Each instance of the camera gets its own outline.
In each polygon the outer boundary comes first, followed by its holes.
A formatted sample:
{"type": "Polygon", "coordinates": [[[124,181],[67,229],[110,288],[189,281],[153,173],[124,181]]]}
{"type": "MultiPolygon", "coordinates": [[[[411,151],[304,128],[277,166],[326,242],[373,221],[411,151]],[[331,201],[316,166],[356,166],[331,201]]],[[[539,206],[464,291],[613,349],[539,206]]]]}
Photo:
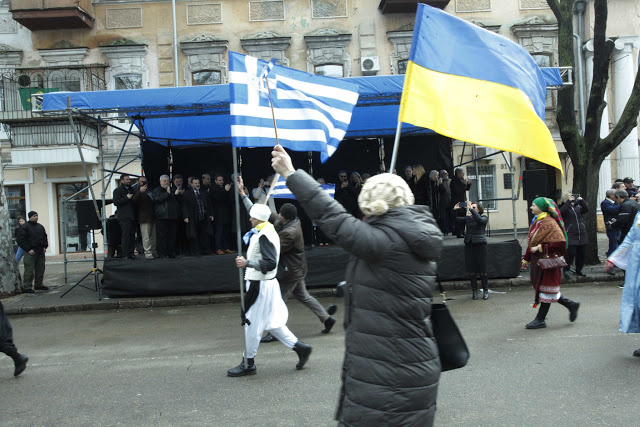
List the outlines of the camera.
{"type": "Polygon", "coordinates": [[[461,208],[465,208],[467,207],[467,203],[465,202],[460,202],[459,205],[461,208]]]}

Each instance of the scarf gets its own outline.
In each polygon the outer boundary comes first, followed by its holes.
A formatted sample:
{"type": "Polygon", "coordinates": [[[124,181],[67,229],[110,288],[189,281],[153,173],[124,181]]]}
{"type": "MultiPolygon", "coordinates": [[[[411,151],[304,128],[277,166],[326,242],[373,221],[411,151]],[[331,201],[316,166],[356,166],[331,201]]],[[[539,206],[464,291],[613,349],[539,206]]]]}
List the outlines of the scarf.
{"type": "MultiPolygon", "coordinates": [[[[568,237],[562,216],[555,202],[551,199],[543,197],[540,197],[533,200],[533,202],[542,212],[536,218],[535,223],[539,224],[545,217],[549,216],[553,218],[559,227],[563,235],[566,246],[568,249],[568,237]]],[[[530,235],[530,241],[533,237],[539,244],[542,240],[546,242],[553,241],[560,241],[557,236],[548,236],[544,232],[545,236],[534,236],[530,235]],[[545,240],[544,238],[551,238],[554,240],[545,240]]]]}
{"type": "Polygon", "coordinates": [[[247,245],[248,245],[252,235],[257,234],[265,227],[267,226],[271,226],[273,228],[272,224],[266,221],[260,223],[253,228],[243,236],[243,242],[247,245]]]}

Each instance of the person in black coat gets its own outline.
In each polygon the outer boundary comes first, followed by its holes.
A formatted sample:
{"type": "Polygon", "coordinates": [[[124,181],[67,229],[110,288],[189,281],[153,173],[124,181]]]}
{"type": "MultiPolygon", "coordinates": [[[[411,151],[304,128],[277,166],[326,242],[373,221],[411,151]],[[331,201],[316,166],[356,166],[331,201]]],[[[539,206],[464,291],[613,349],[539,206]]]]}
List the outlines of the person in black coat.
{"type": "Polygon", "coordinates": [[[159,181],[161,185],[153,190],[152,197],[154,204],[156,223],[157,249],[159,258],[175,258],[176,254],[177,226],[179,215],[179,206],[176,200],[176,196],[171,190],[170,180],[168,175],[162,175],[159,181]]]}
{"type": "Polygon", "coordinates": [[[135,259],[134,255],[135,243],[136,219],[136,211],[135,204],[133,200],[134,192],[131,186],[130,176],[126,174],[122,174],[120,178],[120,186],[113,191],[113,203],[117,208],[118,216],[118,221],[122,232],[121,243],[123,254],[126,258],[135,259]]]}
{"type": "Polygon", "coordinates": [[[411,189],[414,195],[416,205],[423,205],[430,206],[431,202],[430,189],[430,185],[429,176],[427,175],[423,166],[419,164],[413,166],[414,181],[414,185],[411,189]]]}
{"type": "Polygon", "coordinates": [[[48,245],[48,239],[47,234],[43,226],[38,223],[38,214],[34,211],[28,212],[28,221],[16,230],[16,240],[18,244],[24,251],[24,275],[22,289],[22,293],[34,293],[32,286],[35,279],[35,290],[48,290],[49,288],[43,285],[43,278],[45,270],[45,252],[48,245]]]}
{"type": "Polygon", "coordinates": [[[445,236],[456,229],[451,222],[451,195],[449,173],[445,170],[441,170],[439,176],[440,174],[439,194],[440,192],[440,224],[441,230],[445,236]]]}
{"type": "Polygon", "coordinates": [[[214,219],[215,231],[216,254],[219,255],[235,253],[230,248],[230,241],[229,241],[234,200],[234,193],[230,191],[232,186],[224,183],[224,175],[218,174],[215,178],[215,183],[210,193],[214,219]]]}
{"type": "Polygon", "coordinates": [[[2,304],[0,301],[0,351],[13,359],[14,363],[14,377],[16,377],[22,373],[26,368],[28,360],[29,360],[27,356],[19,353],[13,341],[13,333],[12,328],[6,315],[2,304]]]}
{"type": "Polygon", "coordinates": [[[567,265],[564,269],[564,277],[570,277],[570,268],[575,258],[575,274],[579,276],[587,276],[582,272],[588,242],[586,226],[584,220],[583,215],[590,211],[582,197],[568,193],[563,196],[559,209],[565,224],[568,238],[568,246],[565,258],[567,265]]]}
{"type": "Polygon", "coordinates": [[[612,229],[620,230],[620,234],[619,243],[622,243],[632,226],[639,207],[637,202],[629,197],[627,190],[619,190],[615,192],[616,201],[620,206],[617,219],[611,225],[612,229]]]}
{"type": "Polygon", "coordinates": [[[477,276],[480,276],[483,289],[483,300],[488,299],[488,282],[486,262],[487,254],[487,241],[485,235],[485,231],[488,221],[488,217],[483,215],[484,211],[482,204],[477,202],[472,202],[468,202],[457,203],[453,209],[465,211],[469,209],[468,215],[464,217],[457,217],[455,220],[465,222],[466,230],[466,234],[464,239],[465,247],[465,263],[466,269],[470,277],[472,292],[472,299],[477,300],[477,276]]]}
{"type": "MultiPolygon", "coordinates": [[[[454,176],[450,183],[451,197],[451,204],[454,206],[459,203],[466,201],[466,192],[471,188],[471,180],[464,178],[465,174],[463,168],[459,167],[454,170],[454,176]]],[[[462,221],[455,221],[454,223],[456,227],[455,230],[456,237],[463,238],[465,233],[464,227],[466,222],[462,221]]],[[[457,217],[465,217],[465,210],[452,210],[456,213],[457,217]]]]}
{"type": "Polygon", "coordinates": [[[606,196],[600,205],[606,229],[606,234],[609,241],[609,245],[606,254],[607,257],[617,249],[620,231],[612,228],[612,223],[617,219],[620,207],[616,202],[615,196],[616,190],[608,189],[606,192],[606,196]]]}
{"type": "Polygon", "coordinates": [[[182,203],[184,194],[187,188],[184,184],[184,177],[180,174],[175,174],[173,177],[173,184],[170,191],[175,195],[175,200],[178,206],[178,217],[176,233],[177,238],[176,241],[176,253],[181,254],[186,253],[187,249],[186,231],[182,219],[182,203]]]}
{"type": "Polygon", "coordinates": [[[210,201],[200,189],[200,180],[194,177],[191,182],[191,188],[187,190],[184,194],[182,206],[182,215],[184,223],[187,240],[189,244],[189,250],[192,255],[207,254],[210,252],[209,241],[209,235],[214,217],[211,211],[210,201]]]}
{"type": "Polygon", "coordinates": [[[353,213],[357,207],[357,198],[356,191],[353,186],[349,185],[349,178],[346,171],[340,170],[338,175],[339,181],[335,187],[335,192],[334,196],[335,200],[339,202],[349,213],[353,213]]]}

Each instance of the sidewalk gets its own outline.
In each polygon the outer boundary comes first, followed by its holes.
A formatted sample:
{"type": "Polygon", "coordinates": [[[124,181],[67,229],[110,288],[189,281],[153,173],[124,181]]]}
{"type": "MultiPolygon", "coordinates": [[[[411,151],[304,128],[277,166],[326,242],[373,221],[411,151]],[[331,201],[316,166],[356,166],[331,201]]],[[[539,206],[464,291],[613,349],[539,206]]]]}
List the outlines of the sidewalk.
{"type": "MultiPolygon", "coordinates": [[[[124,297],[98,300],[98,294],[94,290],[94,276],[88,276],[81,285],[77,286],[61,299],[61,295],[92,269],[92,259],[89,252],[81,254],[74,254],[68,258],[76,261],[84,259],[88,262],[74,262],[67,264],[68,284],[64,284],[64,264],[60,256],[48,257],[44,284],[49,287],[50,291],[38,291],[34,294],[19,294],[1,300],[8,315],[65,312],[74,312],[96,310],[116,310],[136,308],[200,305],[228,303],[238,303],[240,299],[239,293],[215,293],[179,296],[137,297],[124,297]]],[[[619,269],[615,275],[608,275],[601,265],[584,267],[584,271],[587,277],[572,276],[569,280],[563,280],[563,288],[592,284],[608,286],[616,286],[624,281],[624,275],[619,269]]],[[[517,287],[530,287],[529,272],[522,272],[518,278],[489,280],[490,289],[507,289],[517,287]]],[[[310,294],[318,298],[334,296],[335,286],[309,289],[310,294]]],[[[442,282],[445,291],[458,290],[469,290],[469,281],[442,282]]],[[[606,250],[606,235],[598,234],[599,248],[604,248],[602,256],[606,250]]],[[[98,267],[102,268],[102,261],[98,258],[98,267]]],[[[504,236],[506,240],[514,236],[504,236]]]]}

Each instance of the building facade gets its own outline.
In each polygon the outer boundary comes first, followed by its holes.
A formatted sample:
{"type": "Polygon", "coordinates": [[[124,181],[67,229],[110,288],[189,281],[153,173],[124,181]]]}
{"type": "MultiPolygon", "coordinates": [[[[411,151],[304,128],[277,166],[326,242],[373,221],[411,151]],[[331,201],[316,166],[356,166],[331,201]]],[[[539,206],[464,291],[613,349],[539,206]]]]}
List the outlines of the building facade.
{"type": "MultiPolygon", "coordinates": [[[[87,91],[227,84],[229,50],[244,53],[263,59],[277,58],[282,65],[314,73],[337,77],[403,74],[409,54],[417,1],[408,0],[228,0],[175,0],[175,16],[171,0],[4,0],[0,2],[0,132],[5,183],[12,219],[31,210],[37,211],[51,238],[48,254],[85,250],[91,238],[77,228],[75,203],[60,203],[67,197],[90,198],[86,176],[99,180],[101,154],[108,171],[120,157],[119,164],[130,162],[124,171],[140,174],[139,141],[130,138],[121,153],[126,134],[114,128],[100,129],[91,121],[77,120],[72,127],[67,116],[43,117],[38,113],[42,93],[53,91],[87,91]],[[98,132],[102,132],[102,147],[98,147],[98,132]]],[[[472,162],[476,158],[491,154],[491,149],[452,141],[454,165],[462,164],[473,183],[470,198],[486,200],[492,230],[508,230],[514,227],[511,186],[520,195],[516,203],[516,226],[522,230],[528,226],[527,203],[519,186],[510,176],[513,167],[517,178],[523,170],[544,170],[548,196],[556,197],[571,189],[572,168],[555,123],[556,92],[549,90],[546,120],[561,156],[564,174],[528,159],[498,155],[472,162]]],[[[522,44],[541,66],[558,66],[558,34],[556,21],[545,0],[424,0],[424,2],[522,44]]],[[[640,4],[633,0],[609,1],[609,36],[616,40],[603,133],[616,123],[629,96],[637,70],[640,27],[640,4]]],[[[638,135],[635,129],[601,168],[601,186],[604,191],[616,177],[631,176],[638,180],[638,135]]],[[[583,29],[585,89],[589,86],[592,8],[587,1],[583,29]]],[[[106,193],[108,199],[118,176],[113,175],[106,193]]],[[[119,127],[129,129],[129,122],[113,120],[119,127]]],[[[95,185],[95,198],[100,198],[100,185],[95,185]]]]}

